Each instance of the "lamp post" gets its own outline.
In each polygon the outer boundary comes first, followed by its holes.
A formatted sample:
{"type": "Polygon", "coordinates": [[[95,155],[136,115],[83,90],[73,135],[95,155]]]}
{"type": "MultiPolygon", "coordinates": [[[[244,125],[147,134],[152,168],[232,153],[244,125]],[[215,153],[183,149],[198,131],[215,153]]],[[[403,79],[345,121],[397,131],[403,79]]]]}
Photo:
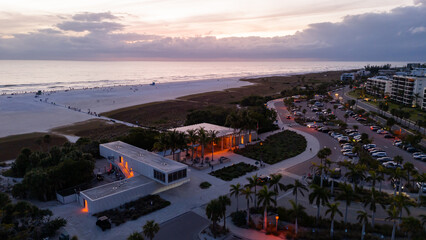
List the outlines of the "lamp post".
{"type": "Polygon", "coordinates": [[[275,216],[276,222],[276,230],[278,233],[278,224],[279,216],[277,215],[275,216]]]}

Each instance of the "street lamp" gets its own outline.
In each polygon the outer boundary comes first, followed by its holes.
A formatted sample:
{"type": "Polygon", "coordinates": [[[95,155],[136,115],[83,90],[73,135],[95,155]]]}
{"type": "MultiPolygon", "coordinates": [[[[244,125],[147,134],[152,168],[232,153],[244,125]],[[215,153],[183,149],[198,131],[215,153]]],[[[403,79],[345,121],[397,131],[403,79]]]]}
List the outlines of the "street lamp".
{"type": "Polygon", "coordinates": [[[278,233],[278,224],[279,216],[277,215],[275,216],[276,222],[276,230],[278,233]]]}

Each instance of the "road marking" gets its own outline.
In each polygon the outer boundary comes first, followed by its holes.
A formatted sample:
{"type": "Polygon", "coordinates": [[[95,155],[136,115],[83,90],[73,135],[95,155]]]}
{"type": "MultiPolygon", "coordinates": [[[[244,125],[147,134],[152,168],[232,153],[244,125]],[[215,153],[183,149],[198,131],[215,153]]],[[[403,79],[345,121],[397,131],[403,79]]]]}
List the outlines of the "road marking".
{"type": "Polygon", "coordinates": [[[384,146],[384,148],[388,148],[388,146],[384,146]]]}

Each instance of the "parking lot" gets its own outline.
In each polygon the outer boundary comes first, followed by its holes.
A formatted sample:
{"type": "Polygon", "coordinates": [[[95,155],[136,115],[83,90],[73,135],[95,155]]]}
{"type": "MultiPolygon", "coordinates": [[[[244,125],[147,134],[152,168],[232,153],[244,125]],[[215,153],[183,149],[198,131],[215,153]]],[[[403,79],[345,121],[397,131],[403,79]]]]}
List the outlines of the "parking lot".
{"type": "MultiPolygon", "coordinates": [[[[370,154],[373,158],[378,160],[385,168],[392,168],[401,167],[404,163],[409,162],[414,165],[414,169],[421,173],[426,172],[426,162],[421,161],[426,159],[418,150],[409,146],[404,146],[388,132],[375,124],[366,124],[366,118],[362,116],[357,115],[349,110],[345,109],[338,103],[321,103],[324,105],[309,105],[305,100],[294,104],[300,107],[300,112],[311,122],[305,127],[299,127],[316,137],[320,140],[322,147],[327,147],[332,150],[332,154],[329,158],[336,164],[332,164],[332,169],[340,167],[336,163],[347,160],[356,163],[358,160],[358,156],[352,152],[353,147],[355,142],[361,141],[362,133],[367,134],[373,145],[364,147],[366,151],[370,150],[370,154]],[[334,115],[339,119],[346,122],[348,126],[345,132],[336,133],[332,130],[337,126],[326,126],[318,121],[321,115],[325,116],[330,115],[334,115]],[[395,156],[401,156],[403,160],[401,164],[393,161],[395,156]],[[333,108],[334,104],[339,108],[333,108]]],[[[387,179],[383,183],[384,189],[392,190],[393,188],[391,181],[387,179]]],[[[295,170],[297,174],[301,174],[303,166],[295,166],[290,170],[295,170]]],[[[305,163],[304,168],[306,172],[307,163],[305,163]]],[[[292,118],[285,121],[295,121],[292,118]]],[[[344,176],[344,171],[341,176],[344,176]]]]}

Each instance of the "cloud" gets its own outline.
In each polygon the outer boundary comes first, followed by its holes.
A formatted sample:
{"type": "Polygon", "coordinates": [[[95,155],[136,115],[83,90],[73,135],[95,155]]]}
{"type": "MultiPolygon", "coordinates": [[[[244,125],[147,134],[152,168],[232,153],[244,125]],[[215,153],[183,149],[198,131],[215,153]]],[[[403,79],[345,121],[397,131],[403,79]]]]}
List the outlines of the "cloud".
{"type": "Polygon", "coordinates": [[[96,32],[110,32],[118,30],[121,30],[125,27],[122,24],[113,22],[87,22],[71,21],[67,21],[56,25],[59,29],[66,31],[85,32],[83,31],[96,32]]]}
{"type": "Polygon", "coordinates": [[[7,59],[71,59],[75,60],[136,59],[150,59],[154,58],[169,59],[269,59],[292,58],[310,58],[332,60],[345,60],[424,61],[426,54],[426,33],[424,25],[426,21],[426,4],[419,4],[415,6],[396,8],[389,12],[360,14],[345,17],[341,22],[333,23],[328,22],[312,24],[304,30],[288,36],[270,37],[239,37],[217,38],[213,36],[203,37],[170,37],[151,34],[126,33],[127,26],[123,25],[120,18],[110,13],[82,13],[63,19],[51,28],[25,34],[13,34],[14,38],[0,38],[0,58],[7,59]],[[86,34],[74,35],[69,32],[86,34]]]}
{"type": "Polygon", "coordinates": [[[93,13],[85,12],[83,13],[75,14],[72,18],[72,19],[77,21],[94,22],[98,22],[106,19],[110,20],[114,20],[119,18],[109,12],[99,13],[93,13]]]}
{"type": "Polygon", "coordinates": [[[411,33],[415,34],[418,33],[426,32],[426,27],[421,26],[419,27],[413,27],[409,29],[411,33]]]}

